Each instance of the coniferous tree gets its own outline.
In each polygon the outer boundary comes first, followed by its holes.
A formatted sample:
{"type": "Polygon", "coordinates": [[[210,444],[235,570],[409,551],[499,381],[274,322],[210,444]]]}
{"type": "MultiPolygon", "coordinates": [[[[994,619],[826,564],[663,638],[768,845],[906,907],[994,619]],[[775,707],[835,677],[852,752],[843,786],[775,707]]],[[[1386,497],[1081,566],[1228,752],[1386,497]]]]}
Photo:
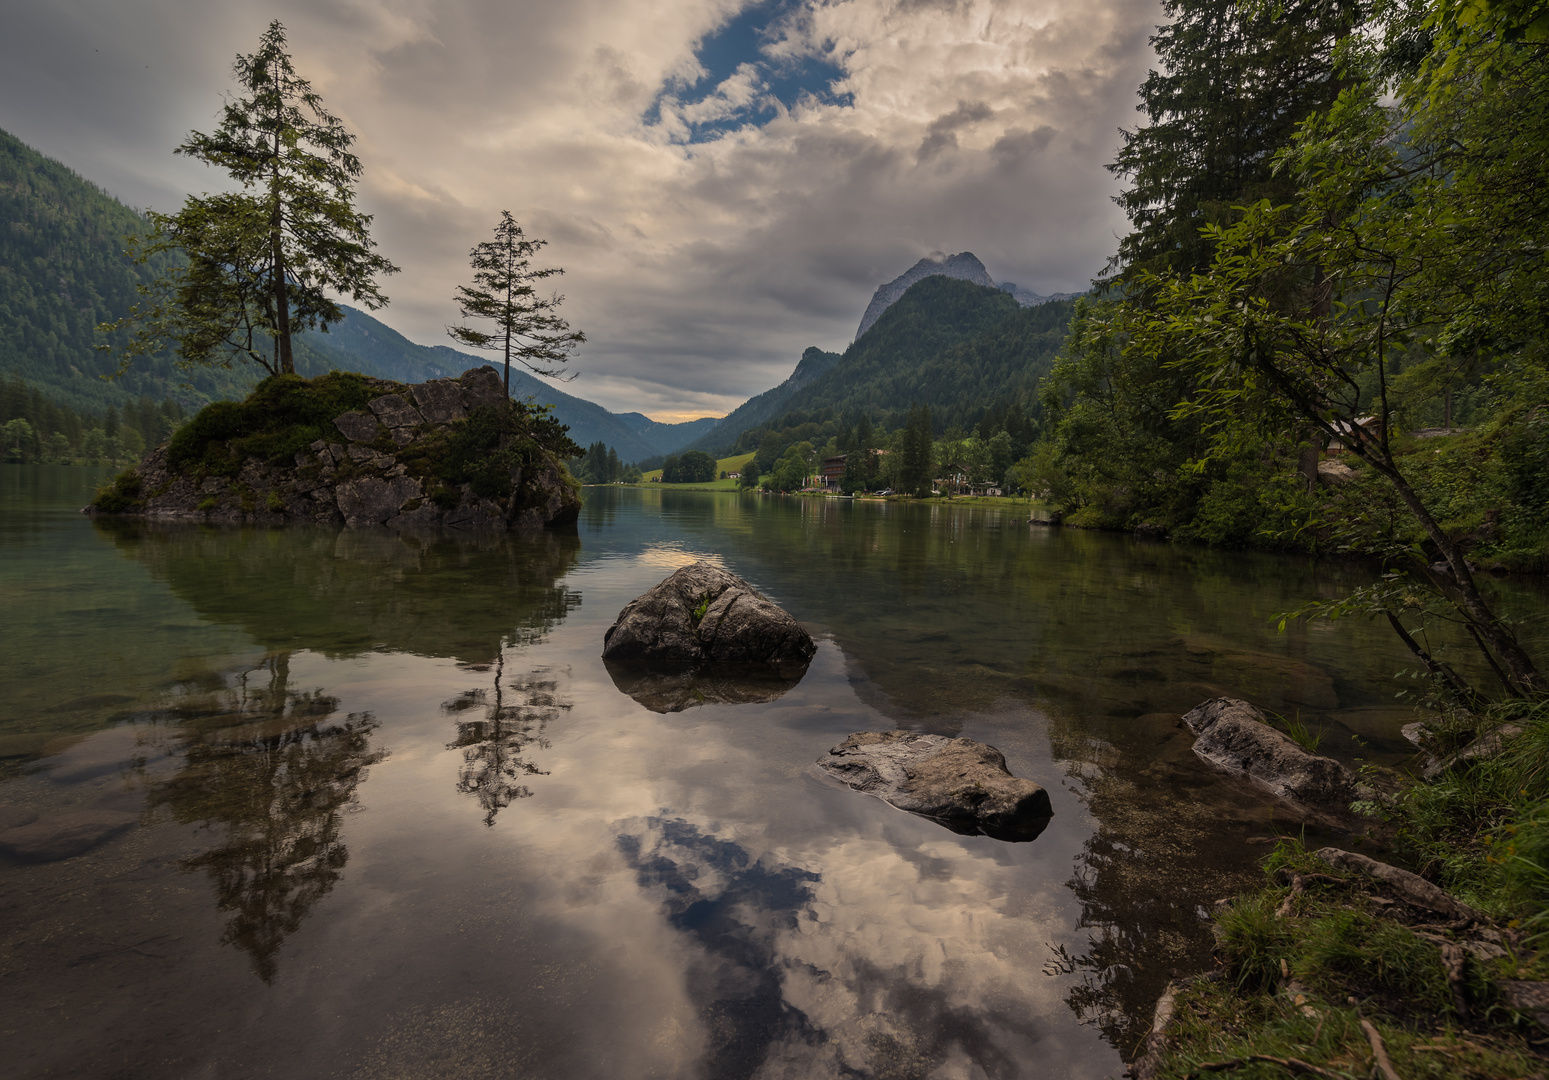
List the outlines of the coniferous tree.
{"type": "Polygon", "coordinates": [[[931,492],[932,444],[932,434],[930,412],[928,406],[919,405],[911,407],[903,434],[899,472],[900,487],[919,498],[927,497],[931,492]]]}
{"type": "Polygon", "coordinates": [[[1341,89],[1334,70],[1334,47],[1359,21],[1359,6],[1351,0],[1302,0],[1279,6],[1245,3],[1240,0],[1164,0],[1163,11],[1172,20],[1151,39],[1162,69],[1150,72],[1139,91],[1147,125],[1123,133],[1123,146],[1108,170],[1132,183],[1117,199],[1134,225],[1109,265],[1126,279],[1139,269],[1203,270],[1213,250],[1200,228],[1229,221],[1237,207],[1265,198],[1281,204],[1294,197],[1296,183],[1274,167],[1274,153],[1289,145],[1299,123],[1331,106],[1341,89]]]}
{"type": "Polygon", "coordinates": [[[447,327],[451,337],[460,343],[481,350],[504,351],[505,388],[509,397],[510,366],[513,357],[539,376],[557,377],[573,349],[586,340],[583,332],[571,331],[568,323],[555,312],[564,298],[557,294],[546,297],[539,294],[534,283],[564,273],[562,268],[533,268],[530,260],[548,241],[528,238],[510,213],[503,210],[492,240],[478,243],[469,253],[475,284],[459,287],[456,300],[462,318],[494,321],[495,332],[485,332],[465,326],[447,327]]]}
{"type": "Polygon", "coordinates": [[[243,92],[226,103],[214,134],[192,132],[176,151],[223,169],[244,188],[242,192],[189,197],[176,215],[148,214],[155,233],[129,238],[130,252],[137,262],[150,262],[175,251],[187,260],[140,288],[142,299],[125,318],[99,327],[100,332],[133,331],[120,353],[122,374],[136,357],[154,354],[171,341],[185,364],[229,365],[234,358],[249,359],[275,374],[295,373],[292,333],[306,329],[324,329],[345,316],[334,296],[346,296],[372,310],[387,304],[375,278],[398,269],[376,251],[368,232],[371,218],[354,207],[354,188],[362,166],[350,149],[355,139],[292,65],[282,24],[272,21],[254,54],[237,56],[233,69],[243,92]]]}

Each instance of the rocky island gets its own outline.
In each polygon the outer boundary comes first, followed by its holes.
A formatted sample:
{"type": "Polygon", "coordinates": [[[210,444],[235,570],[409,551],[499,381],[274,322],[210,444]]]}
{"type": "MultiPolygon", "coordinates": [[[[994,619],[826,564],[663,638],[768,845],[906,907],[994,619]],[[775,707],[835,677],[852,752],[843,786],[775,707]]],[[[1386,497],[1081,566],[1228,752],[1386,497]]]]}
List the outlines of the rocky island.
{"type": "Polygon", "coordinates": [[[446,526],[467,529],[541,529],[573,523],[580,509],[579,487],[561,461],[581,452],[546,409],[507,400],[496,369],[486,366],[449,378],[409,385],[352,373],[333,372],[310,380],[291,375],[266,378],[244,402],[216,402],[98,494],[88,513],[266,525],[294,521],[400,528],[446,526]]]}

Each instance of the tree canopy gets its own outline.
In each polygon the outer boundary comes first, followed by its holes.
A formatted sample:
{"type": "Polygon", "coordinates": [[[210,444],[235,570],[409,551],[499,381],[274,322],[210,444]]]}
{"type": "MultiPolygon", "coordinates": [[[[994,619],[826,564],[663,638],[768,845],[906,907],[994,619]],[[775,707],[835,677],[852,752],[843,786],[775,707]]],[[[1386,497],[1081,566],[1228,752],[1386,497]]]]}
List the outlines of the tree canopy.
{"type": "Polygon", "coordinates": [[[98,328],[105,333],[129,332],[128,340],[119,346],[122,372],[137,358],[174,344],[182,365],[229,365],[236,360],[251,361],[273,374],[296,372],[292,334],[306,328],[323,330],[344,317],[336,297],[346,297],[372,310],[387,304],[375,280],[398,269],[377,252],[368,232],[371,218],[354,207],[354,185],[362,171],[352,148],[354,137],[295,69],[287,50],[285,29],[277,19],[265,30],[256,53],[237,56],[233,70],[242,92],[228,99],[213,134],[192,131],[176,151],[224,170],[242,191],[189,197],[177,214],[148,213],[154,232],[128,238],[134,261],[149,264],[173,254],[179,261],[139,289],[141,298],[127,316],[98,328]]]}

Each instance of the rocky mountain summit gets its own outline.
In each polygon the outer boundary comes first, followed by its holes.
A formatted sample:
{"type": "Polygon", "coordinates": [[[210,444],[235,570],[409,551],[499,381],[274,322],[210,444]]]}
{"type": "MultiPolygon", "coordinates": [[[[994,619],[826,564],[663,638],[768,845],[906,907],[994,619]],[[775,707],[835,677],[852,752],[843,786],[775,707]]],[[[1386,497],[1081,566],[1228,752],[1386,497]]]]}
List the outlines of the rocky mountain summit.
{"type": "Polygon", "coordinates": [[[288,375],[266,380],[246,402],[216,402],[97,496],[89,513],[268,525],[293,521],[401,528],[447,526],[468,529],[536,529],[574,522],[580,507],[578,487],[559,459],[578,450],[547,412],[507,401],[497,370],[486,365],[461,376],[408,385],[351,373],[333,373],[311,381],[288,375]]]}
{"type": "Polygon", "coordinates": [[[856,333],[857,340],[870,329],[887,309],[901,298],[911,285],[927,277],[942,276],[964,280],[990,288],[996,287],[983,263],[969,251],[948,256],[938,252],[919,260],[914,266],[892,281],[878,287],[864,313],[856,333]]]}
{"type": "Polygon", "coordinates": [[[902,275],[878,287],[864,313],[856,333],[857,340],[868,331],[891,305],[898,301],[913,284],[927,277],[940,276],[969,281],[989,288],[997,288],[1009,294],[1024,308],[1052,300],[1072,299],[1079,293],[1059,293],[1046,296],[1031,291],[1011,282],[996,284],[981,261],[971,251],[948,255],[937,252],[920,260],[902,275]]]}

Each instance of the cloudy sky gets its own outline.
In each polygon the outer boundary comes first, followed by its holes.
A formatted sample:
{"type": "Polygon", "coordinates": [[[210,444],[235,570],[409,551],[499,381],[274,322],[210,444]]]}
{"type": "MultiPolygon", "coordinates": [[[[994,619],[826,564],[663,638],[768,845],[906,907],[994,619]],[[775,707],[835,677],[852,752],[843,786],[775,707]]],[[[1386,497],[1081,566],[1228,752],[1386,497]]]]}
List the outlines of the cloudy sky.
{"type": "Polygon", "coordinates": [[[403,269],[385,285],[393,304],[378,316],[419,343],[445,344],[454,288],[467,279],[467,252],[509,209],[532,235],[551,241],[543,256],[563,268],[564,314],[591,339],[576,356],[572,391],[618,411],[638,409],[664,421],[719,414],[785,378],[805,346],[845,347],[873,290],[931,252],[974,251],[995,278],[1044,292],[1080,290],[1102,266],[1125,222],[1110,199],[1117,185],[1102,167],[1114,155],[1118,128],[1135,124],[1135,90],[1153,59],[1146,41],[1161,18],[1155,0],[321,0],[259,4],[229,0],[8,0],[0,43],[0,126],[136,206],[172,210],[187,193],[222,187],[220,175],[170,152],[190,129],[211,130],[237,52],[251,52],[271,17],[287,25],[297,66],[356,134],[365,170],[359,193],[383,252],[403,269]]]}

